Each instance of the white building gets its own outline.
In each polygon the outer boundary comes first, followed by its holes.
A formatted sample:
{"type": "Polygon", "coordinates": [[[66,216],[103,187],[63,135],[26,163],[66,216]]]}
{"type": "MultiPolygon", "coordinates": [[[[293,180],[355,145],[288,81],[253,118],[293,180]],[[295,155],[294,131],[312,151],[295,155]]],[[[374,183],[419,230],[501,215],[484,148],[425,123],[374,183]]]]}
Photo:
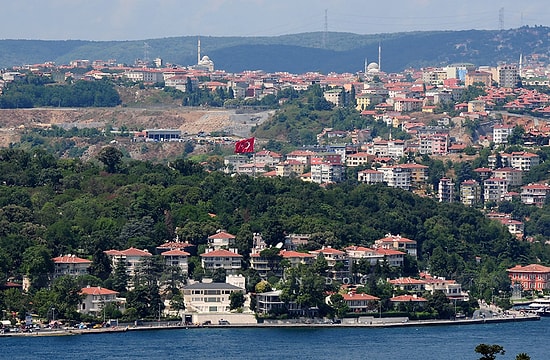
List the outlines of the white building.
{"type": "Polygon", "coordinates": [[[179,267],[184,275],[188,275],[188,259],[190,255],[189,253],[179,249],[175,249],[166,251],[161,254],[163,256],[166,266],[171,267],[179,267]]]}
{"type": "Polygon", "coordinates": [[[113,303],[117,309],[121,311],[124,311],[126,300],[127,299],[118,297],[118,292],[109,289],[98,287],[89,287],[82,288],[80,293],[83,297],[78,308],[78,312],[84,314],[100,317],[106,306],[113,303]]]}
{"type": "Polygon", "coordinates": [[[200,255],[201,259],[201,263],[202,267],[206,270],[215,270],[221,268],[225,270],[227,274],[234,274],[241,269],[242,263],[242,255],[235,252],[223,249],[213,250],[207,249],[206,253],[200,255]]]}
{"type": "Polygon", "coordinates": [[[336,183],[341,182],[344,178],[345,173],[344,170],[344,166],[341,164],[333,164],[325,162],[317,162],[311,164],[311,176],[312,182],[321,184],[328,183],[336,183]]]}
{"type": "Polygon", "coordinates": [[[384,173],[382,172],[370,169],[365,169],[367,170],[359,171],[358,174],[358,182],[363,183],[370,184],[383,183],[384,181],[384,173]]]}
{"type": "Polygon", "coordinates": [[[411,184],[411,173],[403,169],[399,166],[388,166],[377,169],[384,174],[384,182],[390,187],[396,188],[400,188],[406,190],[410,190],[411,184]]]}
{"type": "Polygon", "coordinates": [[[243,288],[226,283],[213,283],[196,283],[183,287],[184,302],[186,307],[186,312],[209,313],[228,313],[230,310],[230,295],[234,292],[243,292],[243,288]]]}
{"type": "Polygon", "coordinates": [[[77,276],[86,275],[88,274],[88,270],[92,263],[92,261],[85,259],[80,258],[74,255],[68,254],[70,255],[61,256],[53,258],[54,266],[54,273],[53,277],[55,278],[66,275],[77,276]]]}
{"type": "Polygon", "coordinates": [[[504,125],[495,125],[493,128],[493,142],[496,144],[506,144],[508,141],[508,137],[512,134],[514,127],[513,125],[508,125],[502,124],[504,125]]]}
{"type": "Polygon", "coordinates": [[[483,188],[484,194],[484,202],[492,201],[499,202],[503,199],[504,194],[508,192],[508,182],[506,179],[496,178],[491,178],[484,180],[484,184],[483,188]]]}

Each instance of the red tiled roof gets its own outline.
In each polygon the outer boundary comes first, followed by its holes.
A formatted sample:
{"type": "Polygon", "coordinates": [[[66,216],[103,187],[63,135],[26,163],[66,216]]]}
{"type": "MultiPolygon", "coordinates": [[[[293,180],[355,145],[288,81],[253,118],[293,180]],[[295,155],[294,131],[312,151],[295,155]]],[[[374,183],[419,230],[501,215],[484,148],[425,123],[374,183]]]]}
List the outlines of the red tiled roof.
{"type": "Polygon", "coordinates": [[[93,262],[92,261],[85,259],[80,258],[73,255],[63,255],[65,256],[61,256],[53,258],[54,263],[81,263],[85,264],[86,263],[90,264],[93,262]]]}
{"type": "Polygon", "coordinates": [[[403,252],[391,249],[378,249],[377,248],[376,253],[384,255],[405,255],[403,252]]]}
{"type": "Polygon", "coordinates": [[[404,278],[389,280],[390,283],[394,285],[419,285],[426,284],[426,281],[424,280],[407,277],[408,278],[404,278]]]}
{"type": "Polygon", "coordinates": [[[221,231],[221,232],[215,234],[208,237],[208,239],[234,239],[235,237],[235,236],[226,232],[221,231]]]}
{"type": "Polygon", "coordinates": [[[152,254],[145,250],[142,250],[132,247],[125,250],[110,250],[104,251],[107,255],[116,256],[134,256],[132,257],[139,256],[152,256],[152,254]]]}
{"type": "Polygon", "coordinates": [[[400,242],[407,243],[416,243],[416,241],[403,237],[392,235],[394,236],[390,236],[377,240],[377,242],[386,243],[400,242]]]}
{"type": "Polygon", "coordinates": [[[206,253],[199,255],[202,257],[242,257],[242,255],[232,252],[228,250],[222,249],[218,249],[220,250],[216,250],[206,253]]]}
{"type": "Polygon", "coordinates": [[[88,295],[108,295],[119,294],[116,291],[104,288],[98,287],[86,287],[81,289],[81,294],[88,295]]]}
{"type": "Polygon", "coordinates": [[[370,300],[374,301],[379,300],[379,298],[368,294],[360,293],[347,293],[342,295],[344,300],[370,300]]]}
{"type": "Polygon", "coordinates": [[[550,267],[548,267],[538,264],[532,264],[524,266],[518,265],[514,267],[507,270],[509,272],[516,273],[514,272],[529,273],[550,273],[550,267]]]}
{"type": "Polygon", "coordinates": [[[185,242],[167,242],[157,247],[157,249],[183,249],[185,248],[194,246],[195,245],[185,242]]]}
{"type": "Polygon", "coordinates": [[[161,255],[164,256],[187,256],[191,255],[189,253],[178,249],[173,249],[175,250],[170,250],[162,253],[161,255]]]}
{"type": "Polygon", "coordinates": [[[280,255],[284,258],[312,258],[315,256],[314,255],[307,253],[305,253],[293,251],[282,250],[280,253],[280,255]]]}
{"type": "Polygon", "coordinates": [[[325,249],[321,249],[313,251],[311,251],[317,253],[330,254],[336,254],[340,255],[344,254],[344,252],[333,248],[323,248],[325,249]]]}
{"type": "Polygon", "coordinates": [[[392,302],[427,302],[427,299],[426,299],[422,297],[417,297],[410,295],[399,295],[401,296],[397,296],[390,298],[391,303],[392,302]]]}

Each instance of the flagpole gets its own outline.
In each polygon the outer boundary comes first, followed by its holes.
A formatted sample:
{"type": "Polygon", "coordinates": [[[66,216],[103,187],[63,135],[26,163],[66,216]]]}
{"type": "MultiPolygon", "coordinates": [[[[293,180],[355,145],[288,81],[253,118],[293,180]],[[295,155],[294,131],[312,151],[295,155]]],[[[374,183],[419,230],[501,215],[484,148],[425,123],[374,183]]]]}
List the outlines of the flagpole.
{"type": "Polygon", "coordinates": [[[255,150],[254,148],[253,155],[253,179],[257,178],[256,177],[256,165],[255,154],[255,150]]]}

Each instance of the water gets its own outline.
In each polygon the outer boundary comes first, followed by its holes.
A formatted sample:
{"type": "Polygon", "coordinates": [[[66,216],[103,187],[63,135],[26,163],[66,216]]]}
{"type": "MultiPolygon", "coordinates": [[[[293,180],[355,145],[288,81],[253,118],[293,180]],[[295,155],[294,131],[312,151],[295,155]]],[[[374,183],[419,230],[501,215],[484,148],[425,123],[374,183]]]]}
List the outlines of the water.
{"type": "Polygon", "coordinates": [[[214,328],[138,331],[121,333],[50,337],[20,337],[0,338],[0,359],[187,359],[340,359],[379,359],[390,360],[405,359],[410,360],[477,359],[481,356],[473,351],[478,343],[497,344],[504,346],[507,354],[496,359],[514,359],[517,353],[527,352],[533,360],[545,360],[550,358],[546,332],[550,326],[550,318],[544,318],[539,321],[510,323],[423,327],[381,328],[250,328],[243,329],[229,328],[214,328]]]}

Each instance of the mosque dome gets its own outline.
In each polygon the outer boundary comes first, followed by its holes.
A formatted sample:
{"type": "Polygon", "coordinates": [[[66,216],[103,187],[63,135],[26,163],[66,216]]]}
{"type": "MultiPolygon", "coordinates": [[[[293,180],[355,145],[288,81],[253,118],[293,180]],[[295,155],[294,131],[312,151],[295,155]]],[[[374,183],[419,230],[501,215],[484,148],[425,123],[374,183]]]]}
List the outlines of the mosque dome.
{"type": "Polygon", "coordinates": [[[369,72],[375,72],[379,70],[379,67],[377,63],[373,62],[369,64],[368,63],[367,70],[369,72]]]}

